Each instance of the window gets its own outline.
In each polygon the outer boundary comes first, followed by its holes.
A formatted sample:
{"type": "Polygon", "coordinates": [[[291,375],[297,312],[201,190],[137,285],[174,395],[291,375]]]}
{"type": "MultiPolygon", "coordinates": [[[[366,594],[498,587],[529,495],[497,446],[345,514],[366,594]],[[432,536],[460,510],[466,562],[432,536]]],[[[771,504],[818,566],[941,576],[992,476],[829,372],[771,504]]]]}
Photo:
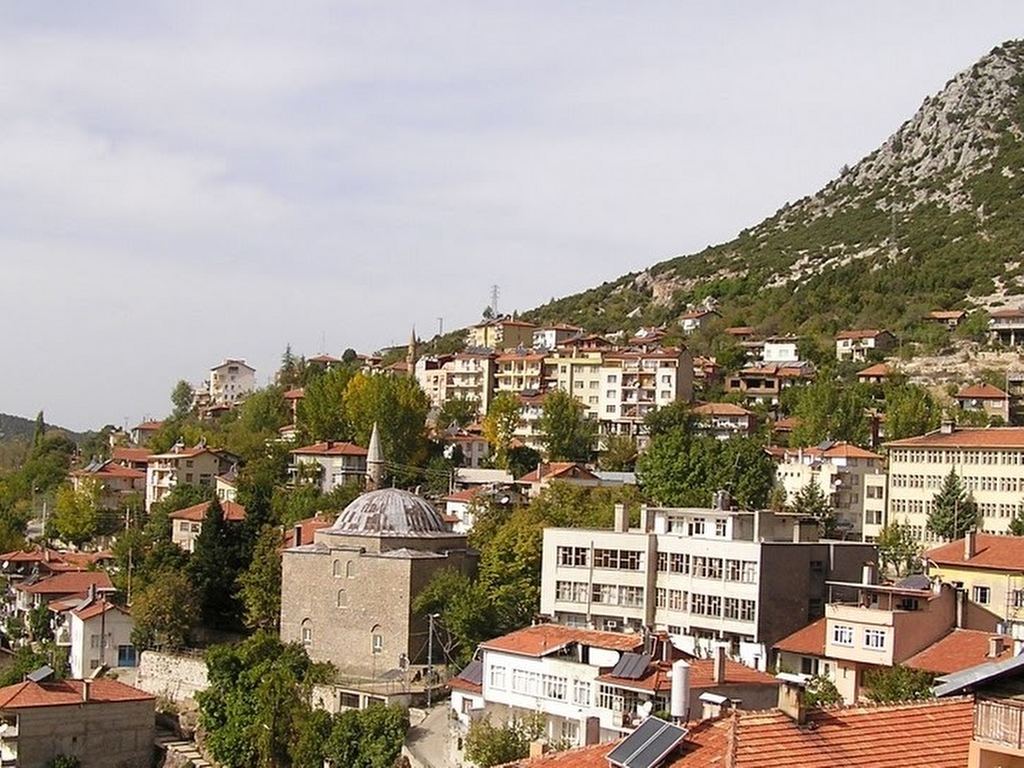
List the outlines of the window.
{"type": "Polygon", "coordinates": [[[506,686],[506,668],[503,666],[496,666],[498,665],[490,667],[490,676],[489,683],[490,687],[501,690],[504,690],[506,686]]]}
{"type": "Polygon", "coordinates": [[[880,629],[865,629],[864,634],[864,647],[873,650],[884,650],[885,646],[885,631],[880,629]]]}
{"type": "Polygon", "coordinates": [[[715,535],[719,537],[726,537],[726,520],[720,519],[715,521],[715,535]]]}
{"type": "Polygon", "coordinates": [[[975,585],[972,591],[973,601],[979,604],[985,605],[989,604],[991,597],[991,590],[988,586],[975,585]]]}
{"type": "Polygon", "coordinates": [[[354,565],[353,561],[346,561],[345,573],[346,577],[350,579],[354,577],[354,565]]]}
{"type": "Polygon", "coordinates": [[[190,529],[190,523],[186,521],[181,521],[179,524],[179,531],[187,533],[190,529]]]}
{"type": "Polygon", "coordinates": [[[557,551],[558,563],[561,566],[586,567],[589,562],[589,552],[587,548],[583,547],[569,547],[558,547],[557,551]]]}
{"type": "Polygon", "coordinates": [[[335,578],[341,577],[342,573],[342,566],[340,560],[334,559],[332,566],[332,573],[335,578]]]}
{"type": "Polygon", "coordinates": [[[301,631],[301,640],[304,647],[310,647],[312,643],[312,629],[309,620],[307,619],[302,622],[301,631]]]}
{"type": "Polygon", "coordinates": [[[590,685],[589,681],[581,680],[573,680],[573,704],[584,706],[590,706],[590,685]]]}
{"type": "Polygon", "coordinates": [[[611,383],[610,384],[618,382],[618,378],[617,374],[608,374],[607,377],[607,383],[611,383]]]}
{"type": "Polygon", "coordinates": [[[347,599],[347,594],[345,589],[339,589],[337,595],[337,608],[345,608],[348,606],[347,599]]]}
{"type": "Polygon", "coordinates": [[[610,405],[606,405],[606,413],[613,414],[616,412],[617,408],[618,407],[614,404],[608,404],[610,405]]]}
{"type": "Polygon", "coordinates": [[[836,625],[833,627],[832,642],[837,645],[852,647],[854,643],[854,636],[853,627],[848,625],[836,625]]]}
{"type": "Polygon", "coordinates": [[[376,633],[372,635],[372,652],[377,655],[383,651],[383,637],[380,633],[376,633]]]}

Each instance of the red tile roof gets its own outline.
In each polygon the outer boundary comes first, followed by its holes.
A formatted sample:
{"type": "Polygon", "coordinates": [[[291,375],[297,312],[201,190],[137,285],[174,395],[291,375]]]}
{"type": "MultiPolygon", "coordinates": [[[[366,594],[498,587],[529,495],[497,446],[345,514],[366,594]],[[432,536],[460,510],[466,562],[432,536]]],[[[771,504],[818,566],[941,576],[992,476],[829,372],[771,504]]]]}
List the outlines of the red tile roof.
{"type": "Polygon", "coordinates": [[[369,455],[367,449],[349,442],[345,442],[325,441],[292,450],[291,454],[306,455],[337,456],[342,455],[365,456],[369,455]]]}
{"type": "Polygon", "coordinates": [[[877,363],[862,370],[857,373],[857,376],[865,378],[872,377],[885,377],[890,375],[891,371],[888,365],[884,363],[877,363]]]}
{"type": "Polygon", "coordinates": [[[643,646],[643,639],[639,634],[598,631],[553,624],[540,624],[521,629],[481,644],[484,649],[537,657],[542,657],[574,643],[599,648],[623,651],[633,651],[643,646]]]}
{"type": "Polygon", "coordinates": [[[108,703],[138,701],[153,701],[156,697],[146,692],[111,679],[97,679],[89,682],[88,702],[83,701],[82,687],[86,684],[84,680],[67,680],[37,683],[27,681],[8,686],[0,689],[0,710],[15,710],[29,708],[60,706],[78,706],[89,703],[108,703]]]}
{"type": "Polygon", "coordinates": [[[736,404],[725,402],[711,402],[704,403],[693,408],[693,413],[704,415],[721,416],[750,416],[754,415],[752,412],[736,404]]]}
{"type": "Polygon", "coordinates": [[[1020,308],[1010,308],[1006,309],[1003,309],[991,311],[989,314],[991,318],[1024,318],[1024,311],[1020,308]]]}
{"type": "Polygon", "coordinates": [[[773,648],[777,650],[809,656],[820,657],[825,657],[826,631],[827,620],[823,617],[787,636],[775,644],[773,648]]]}
{"type": "Polygon", "coordinates": [[[145,472],[129,467],[122,466],[112,461],[108,461],[96,469],[91,471],[86,469],[75,470],[71,474],[76,477],[90,477],[102,480],[104,478],[122,478],[134,480],[143,480],[147,477],[145,472]]]}
{"type": "Polygon", "coordinates": [[[113,610],[128,615],[128,612],[123,608],[105,600],[98,600],[83,609],[71,611],[74,615],[85,622],[90,619],[113,610]]]}
{"type": "MultiPolygon", "coordinates": [[[[775,677],[730,659],[725,659],[725,679],[719,683],[714,682],[714,659],[692,659],[688,661],[690,668],[690,688],[695,689],[713,689],[720,685],[766,685],[777,687],[780,683],[775,677]]],[[[671,689],[671,662],[658,662],[650,665],[644,675],[637,679],[622,678],[607,674],[599,676],[599,680],[627,689],[668,694],[671,689]]]]}
{"type": "Polygon", "coordinates": [[[950,674],[989,662],[1008,659],[1013,656],[1013,642],[1012,638],[987,632],[964,629],[956,629],[930,646],[905,661],[904,665],[938,674],[950,674]],[[996,657],[988,656],[993,638],[999,638],[1003,649],[996,657]]]}
{"type": "Polygon", "coordinates": [[[475,487],[458,491],[445,496],[443,500],[453,502],[471,502],[484,490],[480,487],[475,487]]]}
{"type": "Polygon", "coordinates": [[[535,483],[543,480],[558,479],[575,479],[598,480],[597,476],[581,465],[573,462],[554,462],[544,464],[516,480],[521,483],[535,483]]]}
{"type": "Polygon", "coordinates": [[[86,593],[92,585],[98,590],[113,590],[113,585],[105,572],[99,571],[74,571],[61,573],[45,578],[31,584],[19,583],[13,585],[15,589],[33,594],[48,595],[64,595],[86,593]]]}
{"type": "MultiPolygon", "coordinates": [[[[202,522],[212,502],[208,501],[167,514],[169,518],[175,520],[187,520],[195,522],[202,522]]],[[[245,520],[246,510],[242,505],[232,501],[220,501],[224,520],[234,522],[245,520]]]]}
{"type": "Polygon", "coordinates": [[[792,458],[799,456],[814,458],[826,458],[867,459],[882,460],[881,456],[858,446],[844,442],[838,442],[825,449],[815,446],[800,448],[788,448],[785,455],[792,458]]]}
{"type": "Polygon", "coordinates": [[[1024,427],[984,427],[980,428],[957,428],[947,434],[939,430],[924,435],[907,438],[886,443],[887,447],[896,448],[934,447],[939,448],[1024,448],[1024,427]]]}
{"type": "Polygon", "coordinates": [[[300,387],[285,391],[282,398],[291,400],[304,399],[304,388],[300,387]]]}
{"type": "Polygon", "coordinates": [[[998,535],[977,533],[975,537],[974,555],[969,559],[964,559],[965,544],[962,538],[927,551],[924,556],[929,561],[939,566],[945,566],[1000,570],[1024,571],[1024,537],[998,535]]]}
{"type": "Polygon", "coordinates": [[[146,462],[151,454],[150,450],[143,448],[132,448],[116,446],[111,449],[111,459],[114,461],[126,461],[136,463],[146,462]]]}
{"type": "Polygon", "coordinates": [[[283,548],[289,548],[295,545],[295,526],[300,527],[301,543],[306,544],[312,543],[314,539],[314,532],[323,528],[330,527],[333,523],[336,516],[326,515],[319,513],[316,516],[299,521],[286,529],[283,536],[283,548]]]}
{"type": "Polygon", "coordinates": [[[1008,398],[1008,394],[999,388],[987,383],[970,385],[962,389],[955,395],[955,399],[980,399],[1005,400],[1008,398]]]}
{"type": "MultiPolygon", "coordinates": [[[[960,768],[967,764],[969,745],[973,735],[973,700],[969,697],[954,697],[899,704],[839,707],[810,710],[807,725],[799,726],[777,709],[760,712],[735,711],[718,719],[703,721],[693,726],[683,743],[661,764],[660,768],[708,768],[712,766],[735,768],[755,768],[793,766],[804,768],[893,768],[907,766],[928,766],[932,768],[960,768]]],[[[607,756],[617,741],[512,763],[515,768],[608,768],[607,756]]]]}
{"type": "Polygon", "coordinates": [[[875,338],[888,331],[873,329],[862,329],[860,330],[848,330],[840,332],[835,338],[838,340],[851,339],[858,339],[875,338]]]}

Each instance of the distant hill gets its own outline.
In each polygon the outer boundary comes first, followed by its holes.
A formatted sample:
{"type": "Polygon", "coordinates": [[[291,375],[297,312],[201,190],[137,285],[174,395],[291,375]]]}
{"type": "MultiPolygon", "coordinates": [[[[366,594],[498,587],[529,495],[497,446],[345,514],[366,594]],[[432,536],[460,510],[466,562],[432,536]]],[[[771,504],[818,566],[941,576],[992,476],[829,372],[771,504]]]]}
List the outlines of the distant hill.
{"type": "Polygon", "coordinates": [[[901,334],[916,325],[926,311],[943,308],[982,308],[1024,303],[1024,42],[1012,41],[1000,46],[948,82],[941,92],[925,99],[919,111],[876,150],[814,194],[784,206],[771,217],[741,232],[734,240],[688,256],[680,256],[575,295],[555,300],[523,314],[523,319],[542,323],[565,321],[602,333],[673,321],[689,308],[715,301],[726,325],[753,325],[763,334],[786,332],[829,334],[846,327],[884,327],[901,334]]]}
{"type": "MultiPolygon", "coordinates": [[[[35,420],[7,414],[0,412],[0,442],[14,441],[20,438],[26,441],[31,441],[35,430],[35,420]]],[[[77,433],[56,425],[46,424],[46,430],[58,430],[64,433],[71,439],[77,443],[81,443],[88,435],[83,433],[77,433]]]]}

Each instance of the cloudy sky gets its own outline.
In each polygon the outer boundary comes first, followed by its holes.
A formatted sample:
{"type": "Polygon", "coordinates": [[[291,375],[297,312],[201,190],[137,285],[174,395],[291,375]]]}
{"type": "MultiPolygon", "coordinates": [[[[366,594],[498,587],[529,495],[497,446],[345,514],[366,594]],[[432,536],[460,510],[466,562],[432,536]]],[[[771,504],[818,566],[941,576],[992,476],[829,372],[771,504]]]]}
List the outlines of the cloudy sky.
{"type": "Polygon", "coordinates": [[[498,284],[500,311],[522,310],[731,237],[788,202],[811,192],[877,146],[952,76],[1005,39],[1024,36],[1024,4],[1018,0],[806,2],[319,2],[167,2],[47,3],[9,1],[0,5],[0,410],[82,429],[161,416],[169,410],[169,391],[180,377],[197,382],[227,356],[247,358],[265,384],[288,343],[298,353],[368,351],[407,340],[411,325],[424,337],[474,323],[498,284]]]}

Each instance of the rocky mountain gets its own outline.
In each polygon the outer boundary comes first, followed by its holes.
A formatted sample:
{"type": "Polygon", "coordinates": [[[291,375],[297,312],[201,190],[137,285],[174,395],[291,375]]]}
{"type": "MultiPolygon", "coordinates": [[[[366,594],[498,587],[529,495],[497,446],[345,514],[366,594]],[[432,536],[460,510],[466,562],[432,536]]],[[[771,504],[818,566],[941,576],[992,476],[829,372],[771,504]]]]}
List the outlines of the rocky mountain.
{"type": "Polygon", "coordinates": [[[1024,120],[1024,41],[1001,44],[925,102],[883,145],[814,194],[790,204],[727,243],[667,261],[574,296],[558,299],[524,314],[524,318],[539,322],[566,321],[604,332],[671,321],[689,308],[714,302],[726,323],[757,326],[762,333],[794,332],[826,334],[843,327],[883,327],[911,335],[925,312],[934,309],[991,307],[1024,303],[1024,120]]]}

